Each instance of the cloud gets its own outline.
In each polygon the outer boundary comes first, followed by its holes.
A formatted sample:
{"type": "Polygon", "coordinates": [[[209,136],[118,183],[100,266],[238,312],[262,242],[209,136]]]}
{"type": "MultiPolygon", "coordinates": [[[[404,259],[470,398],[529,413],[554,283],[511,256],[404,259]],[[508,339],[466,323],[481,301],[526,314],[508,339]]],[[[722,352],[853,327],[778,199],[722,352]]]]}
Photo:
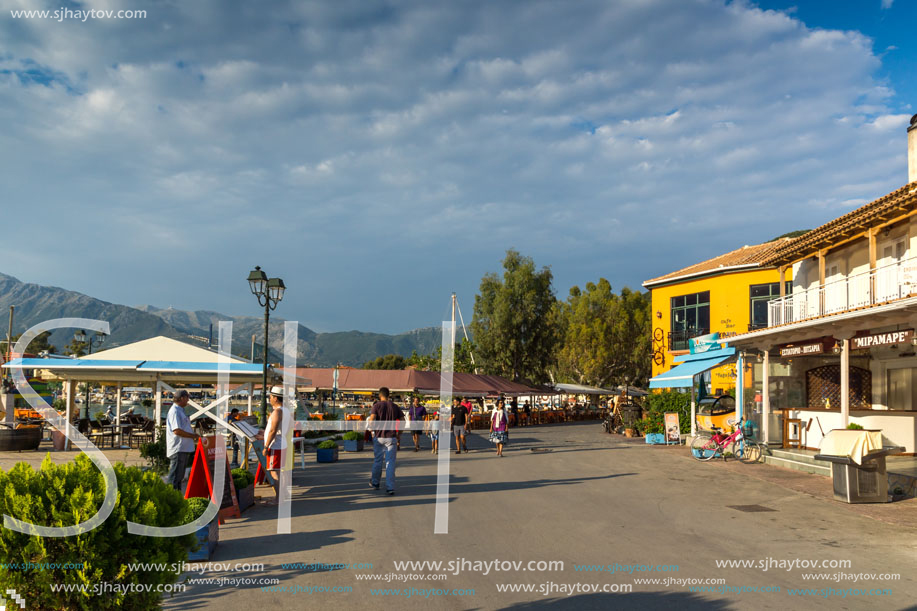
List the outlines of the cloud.
{"type": "MultiPolygon", "coordinates": [[[[859,33],[811,29],[788,13],[761,10],[745,2],[647,0],[639,3],[580,2],[464,3],[374,2],[235,4],[216,2],[127,4],[111,0],[104,7],[147,9],[147,19],[69,22],[5,19],[0,23],[0,121],[0,157],[11,222],[34,223],[36,208],[44,211],[42,257],[17,257],[5,271],[27,280],[67,286],[123,303],[160,302],[176,281],[209,280],[177,306],[252,312],[250,296],[233,283],[257,262],[283,276],[289,287],[283,316],[351,328],[394,331],[438,322],[440,297],[457,290],[469,307],[482,273],[496,269],[506,248],[514,246],[553,268],[560,295],[571,285],[608,276],[616,287],[639,282],[741,245],[826,221],[845,207],[883,195],[905,182],[902,120],[869,39],[859,33]],[[351,297],[394,293],[391,304],[351,297]],[[112,282],[122,276],[144,278],[136,283],[112,282]],[[78,240],[75,227],[95,238],[78,240]]],[[[26,253],[34,248],[34,236],[10,236],[8,245],[26,253]]]]}
{"type": "Polygon", "coordinates": [[[894,0],[881,0],[881,8],[884,9],[888,9],[892,8],[892,7],[894,0]]]}

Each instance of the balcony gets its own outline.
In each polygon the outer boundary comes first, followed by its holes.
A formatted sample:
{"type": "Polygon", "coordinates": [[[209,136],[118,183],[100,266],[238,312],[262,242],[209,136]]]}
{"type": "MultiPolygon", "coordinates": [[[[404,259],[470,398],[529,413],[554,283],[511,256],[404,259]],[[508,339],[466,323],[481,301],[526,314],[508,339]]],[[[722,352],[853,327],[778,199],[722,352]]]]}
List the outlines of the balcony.
{"type": "Polygon", "coordinates": [[[670,351],[689,350],[689,340],[709,333],[709,329],[687,328],[689,329],[669,332],[668,337],[668,348],[670,351]]]}
{"type": "Polygon", "coordinates": [[[841,279],[802,291],[795,291],[792,295],[768,301],[768,327],[789,324],[887,303],[917,294],[917,257],[912,257],[870,270],[847,276],[841,279]]]}

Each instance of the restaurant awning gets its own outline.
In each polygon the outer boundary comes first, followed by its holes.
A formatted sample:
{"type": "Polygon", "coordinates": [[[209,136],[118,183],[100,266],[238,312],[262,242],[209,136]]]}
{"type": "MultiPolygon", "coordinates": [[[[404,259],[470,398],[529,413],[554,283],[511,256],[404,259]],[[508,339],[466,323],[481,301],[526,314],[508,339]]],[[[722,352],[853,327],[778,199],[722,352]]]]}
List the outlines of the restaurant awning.
{"type": "Polygon", "coordinates": [[[735,355],[735,348],[725,348],[691,355],[683,355],[675,358],[684,362],[668,371],[651,378],[649,386],[653,388],[690,388],[693,384],[694,376],[719,365],[735,355]]]}
{"type": "Polygon", "coordinates": [[[616,391],[597,387],[575,384],[570,384],[560,383],[553,386],[558,391],[565,394],[603,395],[614,395],[618,393],[616,391]]]}

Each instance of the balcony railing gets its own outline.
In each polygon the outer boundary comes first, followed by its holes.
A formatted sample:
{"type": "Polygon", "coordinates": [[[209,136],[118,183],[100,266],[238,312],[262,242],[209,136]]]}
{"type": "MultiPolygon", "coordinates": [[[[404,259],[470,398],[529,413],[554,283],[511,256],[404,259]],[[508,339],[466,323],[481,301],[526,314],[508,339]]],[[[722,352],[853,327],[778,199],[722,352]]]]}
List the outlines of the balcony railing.
{"type": "Polygon", "coordinates": [[[841,279],[802,291],[795,291],[792,295],[768,301],[768,327],[777,326],[873,306],[905,298],[917,293],[917,256],[848,276],[841,279]]]}
{"type": "Polygon", "coordinates": [[[668,347],[670,351],[677,350],[689,350],[689,340],[709,333],[709,329],[690,328],[685,330],[679,330],[673,331],[668,334],[668,347]]]}

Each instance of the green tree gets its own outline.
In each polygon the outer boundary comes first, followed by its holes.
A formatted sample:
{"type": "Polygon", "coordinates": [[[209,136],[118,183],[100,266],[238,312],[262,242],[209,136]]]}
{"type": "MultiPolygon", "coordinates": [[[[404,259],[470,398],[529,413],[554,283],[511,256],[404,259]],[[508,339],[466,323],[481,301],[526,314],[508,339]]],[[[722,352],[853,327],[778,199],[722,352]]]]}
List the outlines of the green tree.
{"type": "MultiPolygon", "coordinates": [[[[26,353],[33,354],[38,354],[41,352],[46,350],[51,353],[56,352],[56,347],[52,345],[48,341],[51,335],[51,331],[44,331],[36,336],[28,345],[25,350],[26,353]]],[[[20,339],[21,334],[12,336],[11,341],[12,350],[15,351],[16,342],[20,339]]],[[[3,343],[4,349],[6,346],[5,339],[3,343]]]]}
{"type": "Polygon", "coordinates": [[[88,351],[88,342],[81,342],[74,339],[64,348],[64,353],[76,357],[80,357],[86,355],[88,351]]]}
{"type": "MultiPolygon", "coordinates": [[[[475,349],[474,343],[464,338],[460,342],[455,345],[453,371],[461,373],[474,373],[476,368],[474,363],[472,362],[475,349]]],[[[407,360],[406,364],[422,371],[440,371],[442,359],[442,347],[440,346],[431,354],[421,356],[417,354],[416,349],[407,360]]]]}
{"type": "Polygon", "coordinates": [[[482,279],[479,293],[475,298],[473,319],[471,324],[481,368],[485,373],[499,375],[515,380],[525,380],[536,383],[543,383],[549,380],[558,339],[558,323],[550,268],[544,267],[538,272],[533,260],[511,249],[503,260],[503,279],[489,272],[482,279]]]}
{"type": "Polygon", "coordinates": [[[406,360],[403,356],[396,354],[390,354],[365,362],[362,367],[363,369],[386,370],[398,370],[406,368],[406,360]]]}
{"type": "Polygon", "coordinates": [[[559,354],[559,369],[561,377],[577,383],[603,387],[624,382],[641,386],[647,383],[650,371],[651,336],[650,305],[649,295],[624,288],[617,296],[607,280],[602,277],[597,284],[587,283],[583,292],[576,286],[572,287],[567,301],[558,305],[564,338],[559,354]]]}

